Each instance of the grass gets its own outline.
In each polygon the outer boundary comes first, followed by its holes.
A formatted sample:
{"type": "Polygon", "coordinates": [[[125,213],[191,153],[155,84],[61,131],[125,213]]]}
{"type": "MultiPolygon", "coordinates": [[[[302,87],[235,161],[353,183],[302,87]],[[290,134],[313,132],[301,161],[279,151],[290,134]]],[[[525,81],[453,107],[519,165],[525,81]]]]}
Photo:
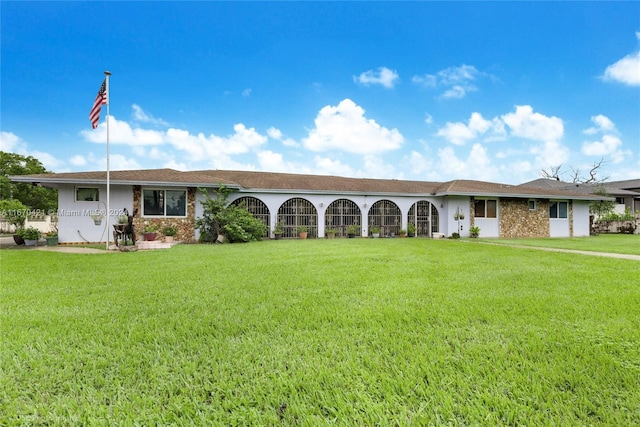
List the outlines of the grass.
{"type": "Polygon", "coordinates": [[[570,238],[543,238],[521,239],[497,239],[477,240],[480,242],[489,242],[498,244],[543,247],[562,249],[590,251],[624,254],[640,255],[640,235],[608,234],[602,234],[597,236],[570,238]]]}
{"type": "Polygon", "coordinates": [[[476,245],[461,241],[414,239],[338,239],[334,240],[290,240],[228,245],[182,245],[169,250],[131,253],[77,254],[4,249],[0,254],[2,286],[0,322],[0,425],[417,425],[640,425],[640,296],[637,261],[533,251],[506,246],[476,245]]]}

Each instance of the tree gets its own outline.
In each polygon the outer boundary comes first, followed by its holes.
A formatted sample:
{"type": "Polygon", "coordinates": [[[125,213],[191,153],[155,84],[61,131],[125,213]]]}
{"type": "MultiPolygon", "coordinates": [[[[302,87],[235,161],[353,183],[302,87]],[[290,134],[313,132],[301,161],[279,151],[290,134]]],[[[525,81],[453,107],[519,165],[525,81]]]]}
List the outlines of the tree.
{"type": "Polygon", "coordinates": [[[9,176],[49,173],[39,160],[34,157],[0,151],[0,199],[14,199],[18,200],[32,210],[40,210],[44,212],[57,209],[57,202],[58,196],[57,189],[40,187],[27,183],[14,183],[9,180],[9,176]]]}
{"type": "MultiPolygon", "coordinates": [[[[589,207],[590,214],[594,215],[595,218],[601,218],[614,211],[615,205],[613,201],[608,201],[603,200],[599,201],[594,201],[590,202],[589,207]]],[[[599,185],[593,194],[600,195],[606,197],[611,197],[607,192],[603,185],[599,185]]]]}
{"type": "Polygon", "coordinates": [[[562,165],[553,166],[548,169],[544,169],[540,171],[541,177],[547,179],[554,179],[559,181],[563,180],[559,176],[570,173],[570,180],[567,182],[576,183],[600,183],[606,181],[609,177],[602,178],[598,178],[597,174],[602,165],[606,162],[602,158],[601,160],[592,164],[588,173],[588,177],[583,175],[580,168],[569,167],[570,171],[571,172],[561,172],[562,165]]]}
{"type": "Polygon", "coordinates": [[[233,191],[223,186],[218,188],[214,197],[210,197],[206,189],[200,189],[204,196],[202,217],[196,220],[196,226],[200,231],[202,241],[209,242],[215,242],[219,235],[224,235],[226,239],[232,242],[246,242],[256,240],[261,240],[266,232],[266,227],[262,221],[256,218],[245,208],[241,206],[232,205],[228,205],[228,196],[233,191]]]}

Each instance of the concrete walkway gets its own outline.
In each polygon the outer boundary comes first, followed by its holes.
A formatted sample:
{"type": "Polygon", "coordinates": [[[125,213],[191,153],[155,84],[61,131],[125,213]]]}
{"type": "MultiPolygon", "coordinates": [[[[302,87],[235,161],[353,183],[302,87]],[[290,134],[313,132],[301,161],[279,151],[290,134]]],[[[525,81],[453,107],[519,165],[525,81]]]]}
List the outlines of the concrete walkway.
{"type": "Polygon", "coordinates": [[[640,255],[626,254],[604,252],[600,252],[579,250],[543,247],[523,245],[518,245],[504,244],[492,242],[481,242],[484,244],[490,244],[498,246],[516,247],[522,249],[529,249],[546,251],[553,252],[569,253],[592,256],[596,256],[631,260],[640,261],[640,255]]]}

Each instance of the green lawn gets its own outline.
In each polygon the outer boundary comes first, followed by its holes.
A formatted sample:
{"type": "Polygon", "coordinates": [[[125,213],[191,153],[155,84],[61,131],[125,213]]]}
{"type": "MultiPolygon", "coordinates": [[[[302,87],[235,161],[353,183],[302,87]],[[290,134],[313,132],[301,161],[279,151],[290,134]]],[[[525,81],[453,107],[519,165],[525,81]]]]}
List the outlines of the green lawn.
{"type": "Polygon", "coordinates": [[[169,250],[130,253],[72,254],[30,250],[0,250],[0,425],[346,425],[640,425],[640,262],[448,240],[408,239],[338,239],[334,240],[289,240],[227,245],[181,245],[169,250]]]}
{"type": "Polygon", "coordinates": [[[640,255],[640,235],[602,234],[597,236],[570,238],[546,238],[524,239],[478,239],[477,242],[488,242],[500,244],[542,247],[602,252],[637,255],[640,255]]]}

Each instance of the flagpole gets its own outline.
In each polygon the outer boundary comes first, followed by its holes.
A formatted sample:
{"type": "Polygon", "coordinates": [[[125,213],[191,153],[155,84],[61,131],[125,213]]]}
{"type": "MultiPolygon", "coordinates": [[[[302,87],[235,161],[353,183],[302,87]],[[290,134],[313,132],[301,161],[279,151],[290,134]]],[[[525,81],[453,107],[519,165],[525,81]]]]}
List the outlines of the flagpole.
{"type": "Polygon", "coordinates": [[[109,137],[109,122],[110,112],[109,108],[111,96],[109,86],[109,78],[112,73],[108,71],[104,71],[105,76],[106,88],[107,100],[106,105],[107,109],[106,118],[106,138],[107,142],[106,155],[106,166],[107,164],[106,173],[106,187],[107,191],[106,208],[106,251],[109,252],[110,236],[110,232],[109,228],[110,224],[110,160],[109,137]]]}

